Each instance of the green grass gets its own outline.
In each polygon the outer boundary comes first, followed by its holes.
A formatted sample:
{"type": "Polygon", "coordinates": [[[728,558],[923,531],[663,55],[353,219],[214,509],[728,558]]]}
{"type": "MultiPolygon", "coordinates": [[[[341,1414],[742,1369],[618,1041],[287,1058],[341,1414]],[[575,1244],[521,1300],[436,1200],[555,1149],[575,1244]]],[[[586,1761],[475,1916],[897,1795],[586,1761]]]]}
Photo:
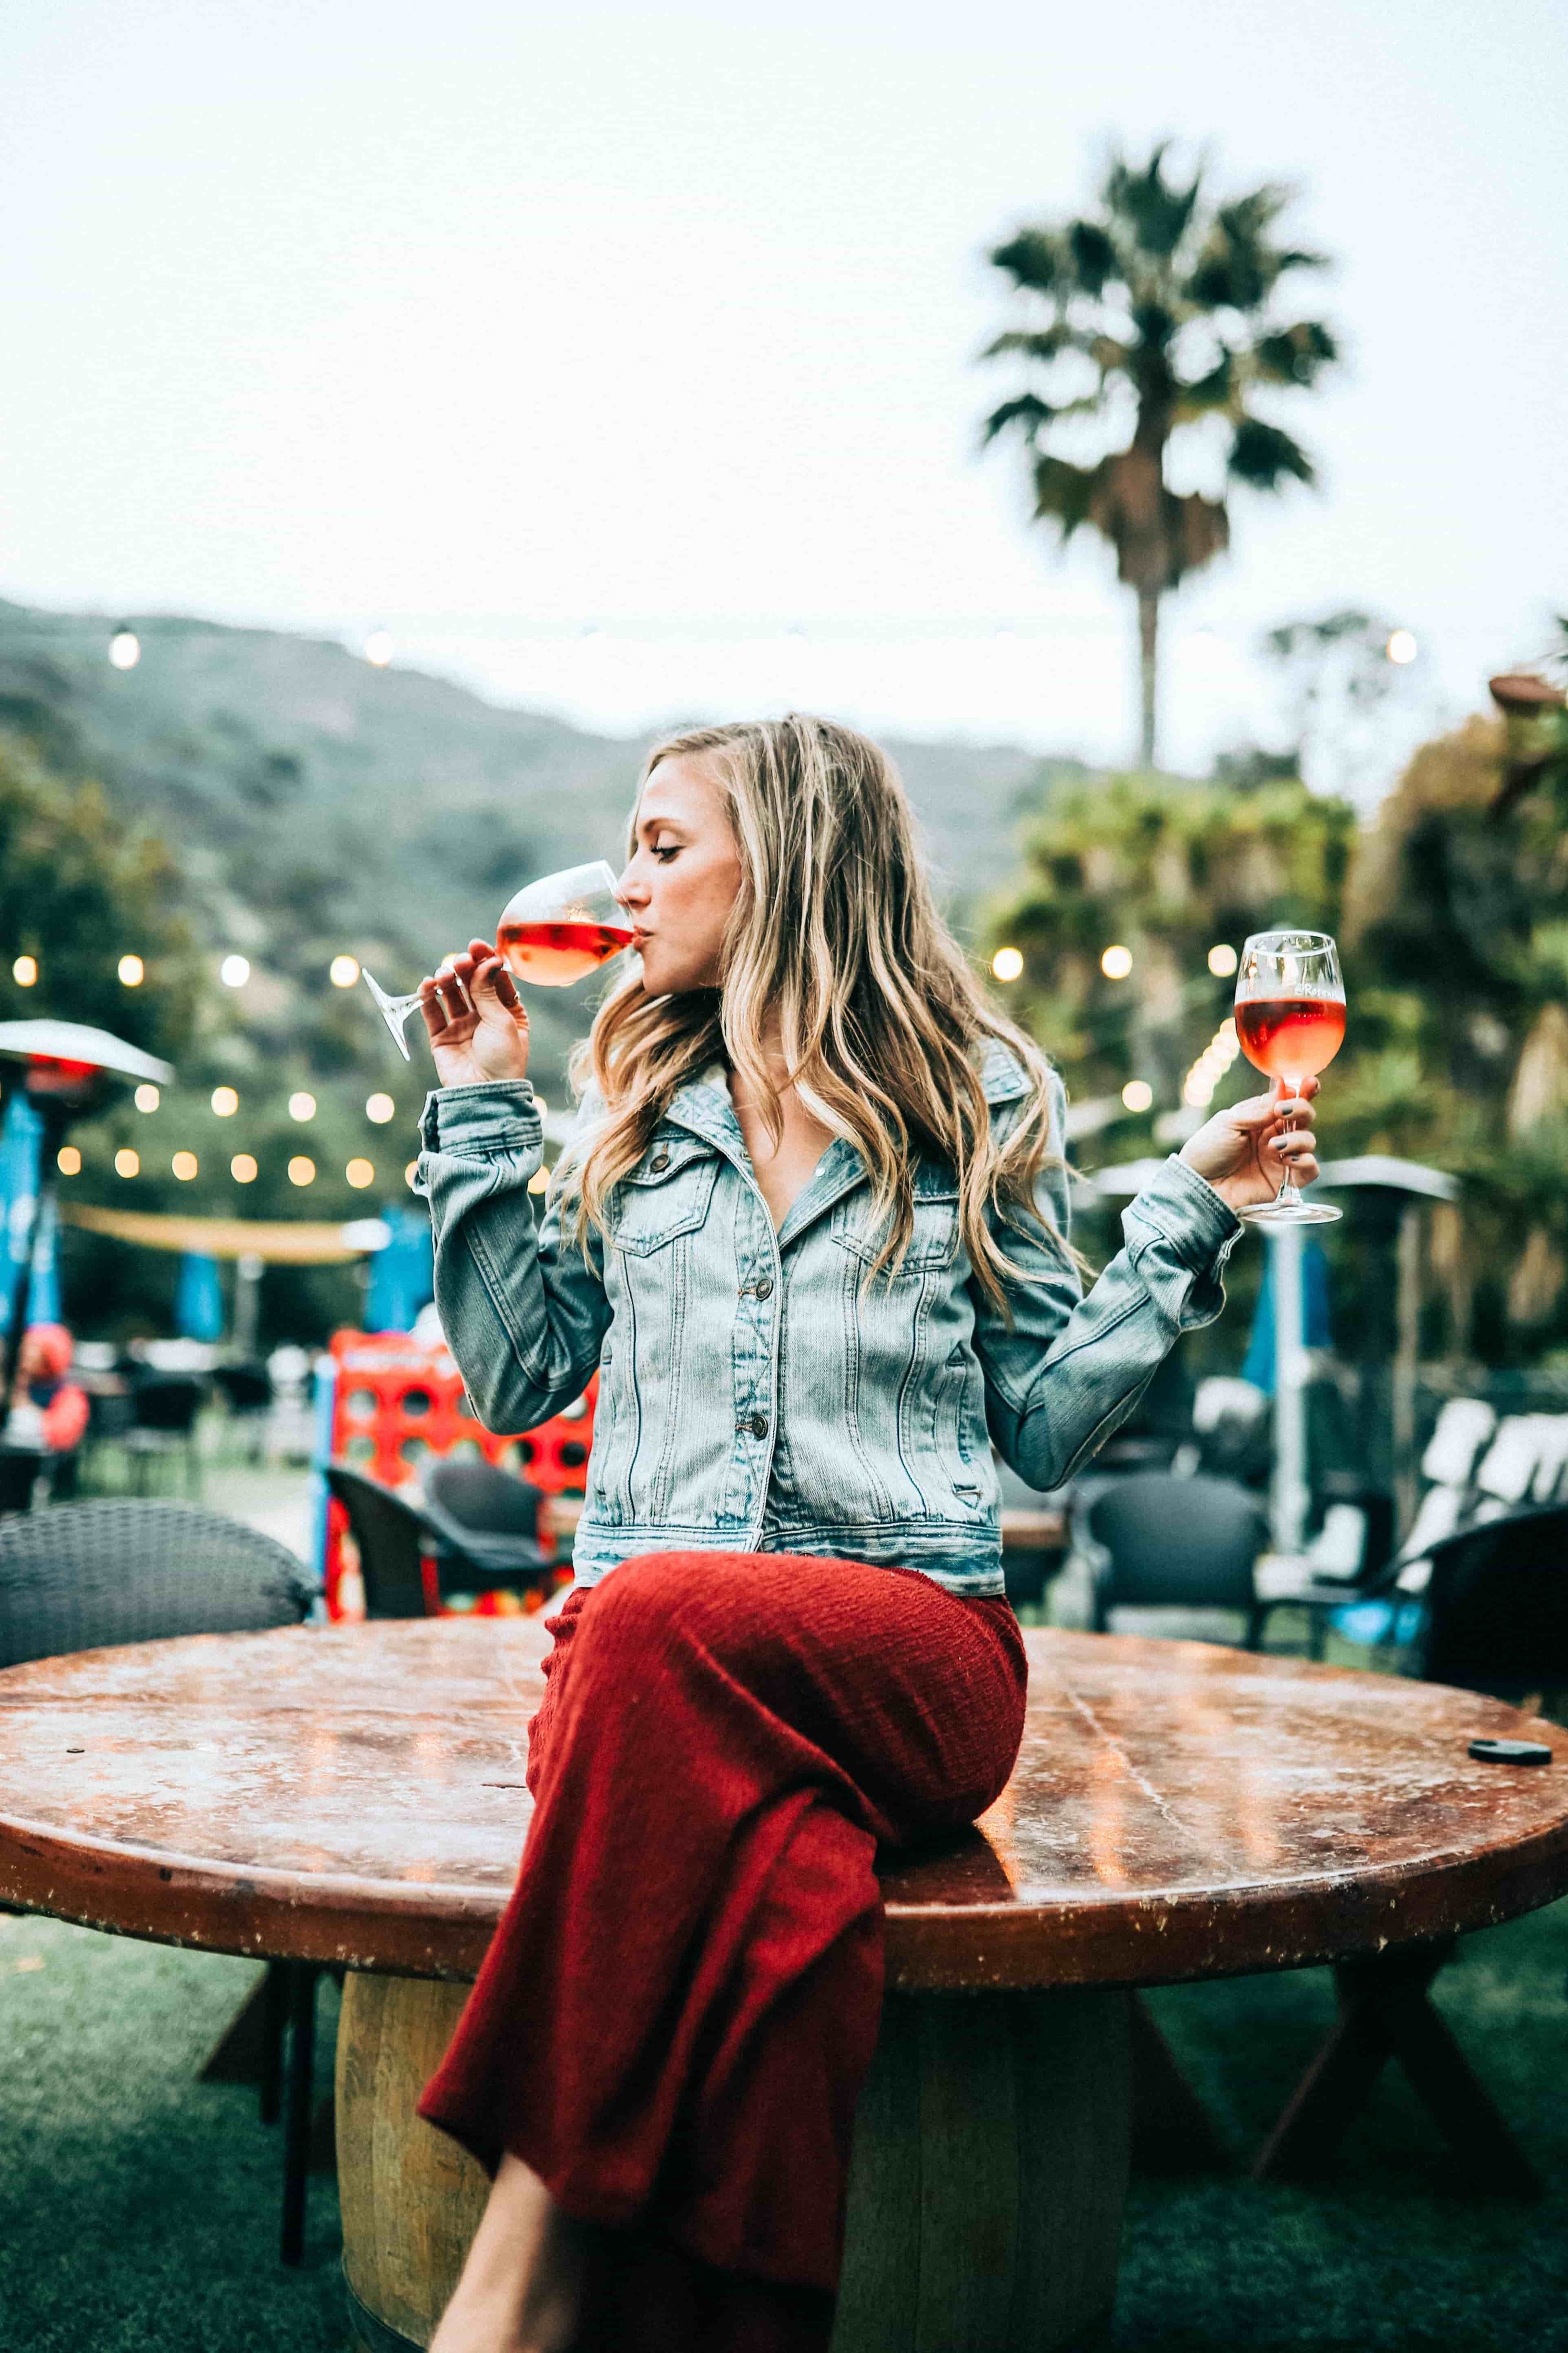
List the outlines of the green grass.
{"type": "MultiPolygon", "coordinates": [[[[252,2090],[198,2084],[198,2067],[254,1978],[255,1965],[114,1939],[51,1922],[0,1916],[0,2348],[26,2353],[343,2353],[336,2201],[329,2180],[312,2178],[306,2263],[294,2273],[278,2264],[280,2135],[259,2125],[252,2090]]],[[[1121,2353],[1543,2353],[1568,2338],[1568,1903],[1469,1940],[1439,1983],[1439,2003],[1550,2188],[1533,2207],[1473,2195],[1396,2073],[1391,2072],[1321,2187],[1254,2189],[1238,2177],[1133,2185],[1115,2341],[1121,2353]]],[[[1153,2010],[1240,2168],[1274,2118],[1332,2014],[1329,1975],[1317,1971],[1156,1992],[1153,2010]]],[[[321,2000],[323,2084],[329,2062],[333,1997],[321,2000]]]]}

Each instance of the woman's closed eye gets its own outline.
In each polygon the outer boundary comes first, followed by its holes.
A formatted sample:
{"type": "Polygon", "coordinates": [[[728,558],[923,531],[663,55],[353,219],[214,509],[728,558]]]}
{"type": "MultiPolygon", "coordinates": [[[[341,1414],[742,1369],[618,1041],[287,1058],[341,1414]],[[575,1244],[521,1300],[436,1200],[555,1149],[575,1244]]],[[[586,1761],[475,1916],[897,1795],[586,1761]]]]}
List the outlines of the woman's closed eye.
{"type": "Polygon", "coordinates": [[[653,856],[661,861],[666,861],[679,854],[679,845],[666,844],[654,846],[652,852],[653,856]]]}

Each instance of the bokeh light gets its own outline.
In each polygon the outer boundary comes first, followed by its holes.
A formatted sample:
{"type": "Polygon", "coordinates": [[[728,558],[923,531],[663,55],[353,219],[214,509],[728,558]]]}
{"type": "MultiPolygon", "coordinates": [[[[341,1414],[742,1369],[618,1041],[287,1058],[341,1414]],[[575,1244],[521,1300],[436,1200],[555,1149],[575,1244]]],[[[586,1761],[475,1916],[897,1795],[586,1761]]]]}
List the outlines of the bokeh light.
{"type": "Polygon", "coordinates": [[[62,1176],[75,1176],[80,1172],[82,1162],[81,1155],[77,1146],[68,1145],[60,1148],[57,1155],[57,1166],[62,1176]]]}
{"type": "Polygon", "coordinates": [[[1120,980],[1128,977],[1132,970],[1133,961],[1131,951],[1123,944],[1111,944],[1105,949],[1100,959],[1100,969],[1107,978],[1120,980]]]}
{"type": "Polygon", "coordinates": [[[216,1114],[222,1117],[233,1115],[239,1109],[239,1097],[237,1091],[231,1086],[222,1085],[214,1090],[211,1098],[211,1108],[216,1114]]]}
{"type": "Polygon", "coordinates": [[[135,1177],[140,1172],[140,1157],[136,1151],[128,1147],[122,1147],[115,1153],[114,1165],[116,1173],[122,1178],[135,1177]]]}
{"type": "Polygon", "coordinates": [[[374,628],[368,633],[363,643],[363,655],[367,664],[384,669],[391,663],[395,653],[395,642],[390,632],[384,628],[374,628]]]}
{"type": "Polygon", "coordinates": [[[19,987],[29,987],[36,985],[38,977],[38,964],[32,955],[24,955],[16,957],[12,966],[13,979],[19,987]]]}
{"type": "Polygon", "coordinates": [[[1226,978],[1234,976],[1237,967],[1238,959],[1237,950],[1228,944],[1221,943],[1211,947],[1207,956],[1207,968],[1215,977],[1226,978]]]}
{"type": "Polygon", "coordinates": [[[133,954],[128,954],[120,957],[118,965],[118,976],[122,986],[132,987],[142,985],[145,976],[145,967],[142,958],[133,954]]]}
{"type": "Polygon", "coordinates": [[[236,1182],[247,1184],[255,1180],[258,1172],[258,1163],[252,1155],[243,1153],[234,1156],[230,1163],[230,1175],[236,1182]]]}
{"type": "Polygon", "coordinates": [[[405,1183],[411,1189],[414,1185],[416,1178],[417,1167],[417,1161],[410,1161],[405,1166],[404,1174],[405,1183]]]}
{"type": "Polygon", "coordinates": [[[219,976],[224,986],[233,988],[243,987],[250,977],[251,967],[247,959],[241,955],[232,954],[224,958],[219,967],[219,976]]]}
{"type": "Polygon", "coordinates": [[[1386,642],[1385,652],[1389,661],[1398,666],[1407,665],[1415,659],[1418,652],[1417,642],[1413,633],[1405,628],[1397,628],[1392,632],[1386,642]]]}
{"type": "Polygon", "coordinates": [[[1139,1113],[1146,1113],[1152,1106],[1153,1098],[1152,1090],[1149,1083],[1141,1080],[1131,1080],[1121,1089],[1121,1102],[1129,1112],[1139,1113]]]}
{"type": "Polygon", "coordinates": [[[346,1182],[356,1189],[365,1189],[374,1183],[375,1174],[374,1165],[364,1157],[354,1157],[348,1162],[345,1170],[346,1182]]]}
{"type": "Polygon", "coordinates": [[[307,1187],[314,1181],[317,1173],[314,1162],[307,1156],[302,1155],[293,1156],[289,1160],[287,1172],[289,1181],[297,1187],[307,1187]]]}
{"type": "Polygon", "coordinates": [[[991,969],[994,977],[1005,982],[1011,982],[1021,976],[1024,969],[1024,959],[1020,951],[1012,946],[1005,946],[997,950],[992,960],[991,969]]]}
{"type": "Polygon", "coordinates": [[[341,954],[332,958],[329,970],[329,976],[333,986],[342,989],[353,988],[359,980],[361,968],[357,960],[352,955],[341,954]]]}
{"type": "Polygon", "coordinates": [[[141,657],[140,641],[135,632],[128,628],[121,628],[111,637],[109,649],[109,661],[117,670],[127,671],[135,667],[141,657]]]}
{"type": "Polygon", "coordinates": [[[172,1169],[175,1177],[182,1181],[190,1181],[197,1176],[199,1165],[196,1155],[187,1151],[179,1151],[173,1155],[172,1169]]]}
{"type": "Polygon", "coordinates": [[[394,1097],[384,1092],[375,1092],[367,1098],[364,1108],[367,1118],[374,1124],[388,1124],[395,1116],[396,1108],[394,1097]]]}
{"type": "Polygon", "coordinates": [[[152,1113],[159,1108],[161,1098],[159,1087],[150,1083],[142,1083],[136,1088],[133,1099],[136,1109],[142,1113],[152,1113]]]}
{"type": "Polygon", "coordinates": [[[530,1193],[542,1194],[547,1189],[550,1174],[549,1168],[542,1166],[530,1179],[527,1189],[530,1193]]]}
{"type": "Polygon", "coordinates": [[[317,1111],[317,1099],[307,1091],[300,1090],[290,1094],[288,1105],[289,1115],[297,1122],[307,1122],[314,1117],[317,1111]]]}

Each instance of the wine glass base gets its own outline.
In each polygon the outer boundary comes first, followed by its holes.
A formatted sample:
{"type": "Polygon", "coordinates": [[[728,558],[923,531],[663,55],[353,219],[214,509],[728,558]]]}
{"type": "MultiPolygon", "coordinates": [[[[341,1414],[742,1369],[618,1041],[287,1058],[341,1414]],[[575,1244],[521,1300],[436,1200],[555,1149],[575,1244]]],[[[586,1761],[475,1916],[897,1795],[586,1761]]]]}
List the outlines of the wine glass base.
{"type": "Polygon", "coordinates": [[[404,1026],[412,1012],[419,1006],[420,1000],[416,994],[395,999],[382,989],[372,975],[362,967],[361,975],[399,1051],[405,1061],[412,1061],[411,1050],[404,1033],[404,1026]]]}
{"type": "Polygon", "coordinates": [[[1236,1213],[1245,1223],[1268,1228],[1279,1228],[1323,1224],[1340,1220],[1344,1213],[1338,1208],[1312,1202],[1282,1203],[1277,1200],[1239,1209],[1236,1213]]]}

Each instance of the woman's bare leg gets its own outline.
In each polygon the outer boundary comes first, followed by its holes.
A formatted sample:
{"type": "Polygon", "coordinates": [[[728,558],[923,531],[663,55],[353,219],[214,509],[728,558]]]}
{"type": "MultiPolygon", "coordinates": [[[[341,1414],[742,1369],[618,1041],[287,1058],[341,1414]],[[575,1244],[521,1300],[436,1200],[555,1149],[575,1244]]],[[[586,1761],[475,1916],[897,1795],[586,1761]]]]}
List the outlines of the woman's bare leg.
{"type": "Polygon", "coordinates": [[[567,2353],[576,2330],[582,2296],[584,2257],[591,2229],[563,2215],[542,2180],[519,2158],[510,2153],[503,2158],[458,2285],[433,2339],[428,2353],[567,2353]]]}

